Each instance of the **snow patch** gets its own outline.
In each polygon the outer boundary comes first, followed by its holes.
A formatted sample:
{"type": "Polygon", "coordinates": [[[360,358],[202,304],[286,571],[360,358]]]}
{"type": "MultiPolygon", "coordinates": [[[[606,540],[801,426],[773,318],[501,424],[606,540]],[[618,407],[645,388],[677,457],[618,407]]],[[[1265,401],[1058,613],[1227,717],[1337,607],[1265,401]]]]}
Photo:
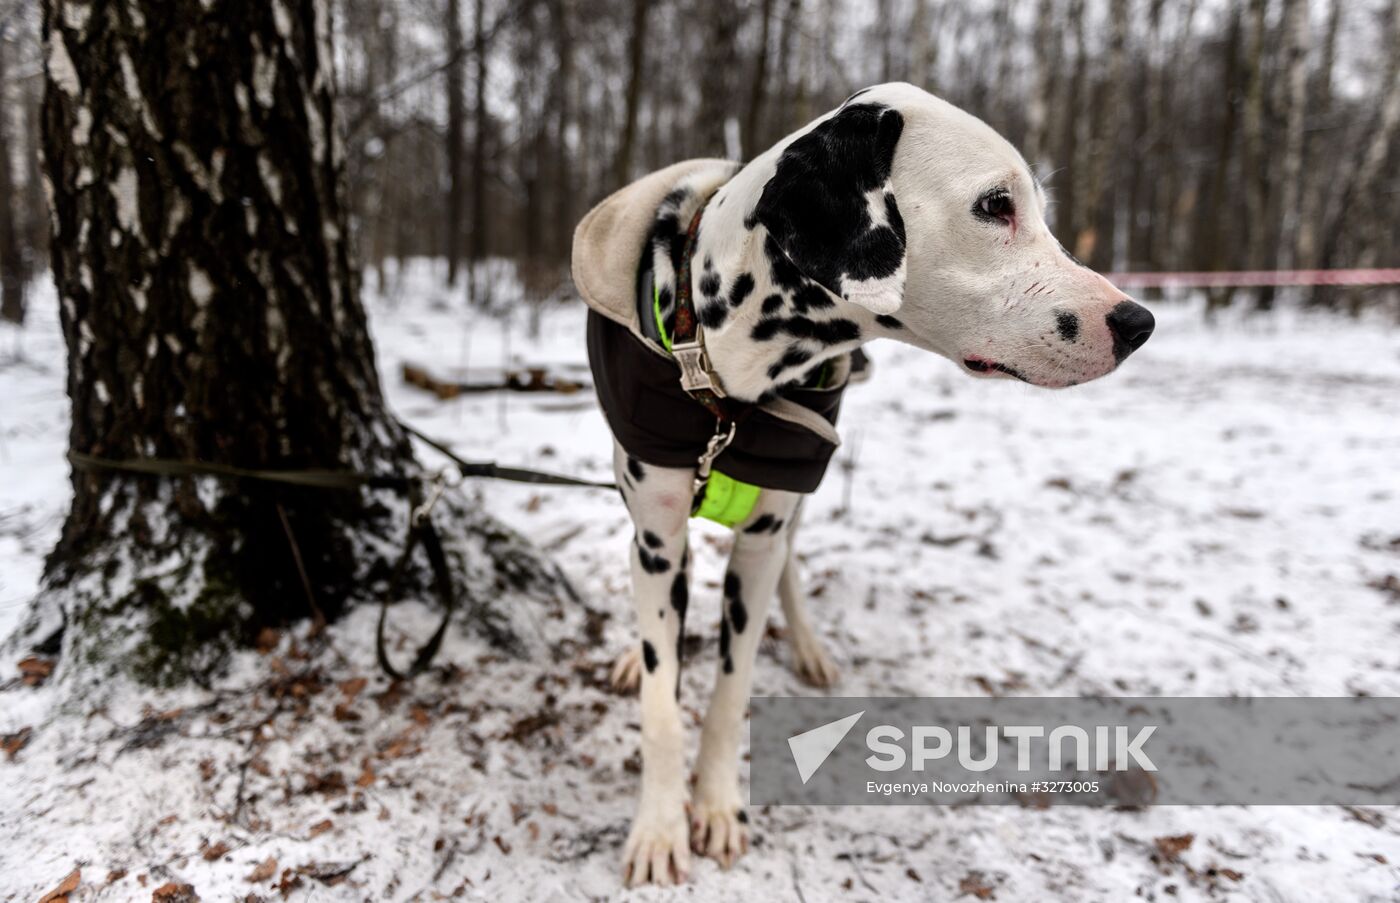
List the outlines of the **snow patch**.
{"type": "Polygon", "coordinates": [[[213,295],[214,287],[207,273],[197,265],[191,262],[189,266],[188,287],[189,292],[196,305],[201,308],[206,307],[209,303],[213,295]]]}
{"type": "Polygon", "coordinates": [[[140,235],[141,231],[139,215],[138,174],[133,167],[123,166],[111,184],[110,189],[116,208],[116,213],[119,224],[129,234],[140,235]]]}
{"type": "Polygon", "coordinates": [[[77,71],[67,50],[62,31],[54,28],[49,37],[48,46],[48,68],[49,80],[61,91],[71,97],[78,98],[81,92],[81,84],[77,71]]]}

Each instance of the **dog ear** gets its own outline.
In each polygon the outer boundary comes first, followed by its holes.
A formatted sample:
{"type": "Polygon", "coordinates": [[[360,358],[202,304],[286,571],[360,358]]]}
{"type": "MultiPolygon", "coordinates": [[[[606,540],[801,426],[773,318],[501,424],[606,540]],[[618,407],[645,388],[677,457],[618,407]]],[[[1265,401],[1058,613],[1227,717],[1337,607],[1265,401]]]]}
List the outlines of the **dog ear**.
{"type": "Polygon", "coordinates": [[[767,250],[779,285],[797,291],[804,283],[792,270],[842,298],[881,314],[893,313],[902,304],[905,279],[905,229],[890,181],[892,159],[905,122],[900,112],[877,103],[850,104],[790,144],[780,155],[775,172],[766,185],[747,225],[763,224],[768,233],[767,250]]]}

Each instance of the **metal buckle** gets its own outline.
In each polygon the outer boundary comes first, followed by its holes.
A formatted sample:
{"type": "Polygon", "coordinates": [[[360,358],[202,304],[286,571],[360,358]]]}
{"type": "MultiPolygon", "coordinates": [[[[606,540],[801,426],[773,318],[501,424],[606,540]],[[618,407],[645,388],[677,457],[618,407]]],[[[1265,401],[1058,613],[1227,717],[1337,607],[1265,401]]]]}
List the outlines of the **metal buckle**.
{"type": "Polygon", "coordinates": [[[681,368],[681,383],[684,390],[691,393],[698,391],[707,390],[719,397],[726,397],[717,375],[711,370],[707,352],[698,337],[695,341],[673,344],[671,350],[672,355],[681,368]]]}
{"type": "Polygon", "coordinates": [[[692,488],[692,515],[699,509],[703,501],[714,462],[733,441],[738,425],[731,421],[726,432],[724,421],[716,421],[716,431],[708,442],[705,450],[698,460],[696,473],[692,488]]]}

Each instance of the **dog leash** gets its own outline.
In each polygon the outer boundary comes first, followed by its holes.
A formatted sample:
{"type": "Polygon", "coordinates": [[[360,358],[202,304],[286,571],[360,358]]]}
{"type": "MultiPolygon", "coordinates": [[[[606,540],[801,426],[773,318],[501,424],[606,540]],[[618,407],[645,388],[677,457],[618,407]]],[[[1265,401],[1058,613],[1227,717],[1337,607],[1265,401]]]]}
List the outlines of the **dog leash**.
{"type": "MultiPolygon", "coordinates": [[[[404,546],[382,598],[376,630],[376,658],[382,670],[394,680],[411,679],[427,669],[440,649],[457,603],[450,569],[440,535],[430,516],[446,490],[457,487],[465,477],[483,477],[533,484],[616,489],[616,484],[584,480],[530,469],[499,466],[493,462],[470,462],[460,457],[445,444],[400,421],[405,432],[434,448],[454,463],[440,470],[430,479],[406,473],[374,474],[348,469],[259,469],[202,461],[158,458],[115,459],[71,450],[67,456],[74,469],[90,473],[122,473],[165,478],[208,476],[326,490],[387,489],[406,495],[410,506],[409,522],[404,546]],[[418,649],[407,671],[400,671],[389,661],[384,636],[389,604],[396,599],[414,553],[420,545],[426,553],[443,612],[439,625],[428,641],[418,649]],[[427,497],[422,494],[426,483],[427,497]]],[[[288,540],[296,546],[289,531],[288,540]]]]}

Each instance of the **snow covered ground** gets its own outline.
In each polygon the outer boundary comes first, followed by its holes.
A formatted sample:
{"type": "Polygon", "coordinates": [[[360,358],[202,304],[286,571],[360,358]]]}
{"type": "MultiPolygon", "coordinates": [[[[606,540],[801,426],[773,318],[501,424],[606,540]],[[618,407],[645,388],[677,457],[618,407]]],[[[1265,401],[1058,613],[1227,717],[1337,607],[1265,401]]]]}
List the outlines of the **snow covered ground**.
{"type": "MultiPolygon", "coordinates": [[[[838,463],[808,506],[799,542],[817,623],[844,673],[835,695],[1400,695],[1400,335],[1393,327],[1291,313],[1206,327],[1195,306],[1157,304],[1158,334],[1113,377],[1061,393],[967,378],[948,363],[898,345],[874,345],[875,379],[848,393],[838,463]]],[[[617,866],[636,795],[637,705],[605,687],[608,663],[632,638],[625,552],[632,531],[615,493],[482,482],[469,487],[490,510],[558,557],[584,601],[522,612],[537,647],[527,659],[504,658],[464,631],[450,636],[433,674],[391,688],[373,664],[373,610],[361,610],[331,631],[331,649],[317,653],[298,635],[242,657],[220,692],[120,693],[98,713],[50,713],[53,687],[21,687],[10,661],[0,671],[0,733],[17,752],[0,756],[0,899],[34,900],[80,868],[75,900],[147,899],[161,886],[189,884],[202,898],[555,900],[622,896],[617,866]]],[[[1400,813],[1389,809],[1167,807],[1139,812],[973,808],[773,808],[756,813],[756,848],[729,873],[701,860],[684,889],[633,891],[634,900],[1119,899],[1400,900],[1400,813]]],[[[399,415],[475,457],[609,480],[608,432],[590,395],[485,394],[444,402],[402,383],[401,363],[479,370],[511,361],[584,369],[581,304],[531,313],[518,307],[506,318],[467,317],[424,267],[410,274],[396,299],[368,299],[387,390],[399,415]]],[[[10,333],[0,339],[0,637],[19,619],[68,504],[63,353],[51,293],[40,293],[15,360],[10,333]]],[[[692,629],[704,644],[685,672],[683,703],[697,724],[713,677],[725,530],[700,523],[692,629]]],[[[788,648],[775,637],[761,648],[757,693],[814,694],[787,670],[788,648]]],[[[392,612],[401,656],[436,623],[430,608],[407,602],[392,612]]]]}

